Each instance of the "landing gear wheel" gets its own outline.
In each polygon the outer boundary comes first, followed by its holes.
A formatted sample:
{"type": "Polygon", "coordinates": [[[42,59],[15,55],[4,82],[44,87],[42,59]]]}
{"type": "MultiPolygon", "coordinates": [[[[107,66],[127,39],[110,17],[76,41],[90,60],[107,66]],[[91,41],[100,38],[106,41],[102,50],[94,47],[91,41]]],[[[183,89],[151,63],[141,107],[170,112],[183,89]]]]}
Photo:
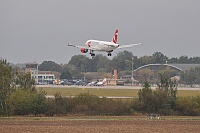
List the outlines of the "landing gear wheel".
{"type": "Polygon", "coordinates": [[[92,57],[92,60],[94,58],[95,54],[94,53],[90,53],[92,57]]]}
{"type": "Polygon", "coordinates": [[[111,53],[108,53],[108,56],[111,56],[111,53]]]}
{"type": "Polygon", "coordinates": [[[90,56],[95,56],[95,54],[93,53],[89,53],[92,55],[90,56]]]}

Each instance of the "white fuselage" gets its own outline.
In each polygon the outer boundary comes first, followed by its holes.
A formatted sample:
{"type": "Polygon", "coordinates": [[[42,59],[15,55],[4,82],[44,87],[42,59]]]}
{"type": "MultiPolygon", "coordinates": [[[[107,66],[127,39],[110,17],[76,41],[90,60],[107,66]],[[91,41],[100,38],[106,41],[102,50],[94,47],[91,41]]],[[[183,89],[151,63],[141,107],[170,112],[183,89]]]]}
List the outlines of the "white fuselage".
{"type": "Polygon", "coordinates": [[[119,47],[119,45],[112,42],[103,41],[95,40],[88,40],[85,44],[87,49],[93,50],[96,51],[104,51],[108,52],[112,51],[117,48],[119,47]]]}

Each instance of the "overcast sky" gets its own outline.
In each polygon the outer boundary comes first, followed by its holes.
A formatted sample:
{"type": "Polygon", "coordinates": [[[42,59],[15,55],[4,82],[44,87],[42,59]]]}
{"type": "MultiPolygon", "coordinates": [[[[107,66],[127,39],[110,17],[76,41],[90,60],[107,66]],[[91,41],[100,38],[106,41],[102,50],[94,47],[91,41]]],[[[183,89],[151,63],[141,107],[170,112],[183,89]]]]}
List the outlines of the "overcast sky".
{"type": "MultiPolygon", "coordinates": [[[[126,44],[142,42],[144,45],[126,49],[130,51],[136,56],[140,57],[146,55],[151,55],[155,52],[160,52],[169,57],[179,57],[182,55],[186,55],[190,57],[196,56],[200,56],[200,0],[118,0],[120,1],[114,0],[0,0],[0,58],[6,59],[12,63],[19,63],[36,62],[41,63],[48,60],[58,63],[68,63],[72,56],[75,55],[82,54],[79,49],[67,46],[68,42],[77,45],[84,45],[88,39],[95,39],[109,41],[112,39],[115,29],[119,28],[119,33],[118,44],[126,44]]],[[[121,50],[113,51],[113,57],[121,50]]]]}

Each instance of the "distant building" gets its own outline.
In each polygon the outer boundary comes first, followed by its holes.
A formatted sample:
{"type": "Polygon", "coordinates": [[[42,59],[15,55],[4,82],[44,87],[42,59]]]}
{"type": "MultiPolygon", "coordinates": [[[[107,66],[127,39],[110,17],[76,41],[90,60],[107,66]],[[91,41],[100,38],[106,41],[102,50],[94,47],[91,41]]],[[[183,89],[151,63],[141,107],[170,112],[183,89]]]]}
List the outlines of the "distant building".
{"type": "Polygon", "coordinates": [[[178,68],[182,71],[189,70],[196,67],[200,67],[200,64],[170,64],[168,65],[174,66],[178,68]]]}
{"type": "Polygon", "coordinates": [[[105,85],[124,85],[124,80],[122,79],[118,79],[118,74],[116,69],[114,69],[114,73],[113,78],[107,78],[106,81],[105,85]]]}
{"type": "MultiPolygon", "coordinates": [[[[166,69],[167,67],[171,69],[171,70],[175,70],[178,74],[179,73],[178,75],[176,75],[176,78],[178,78],[179,74],[184,71],[186,71],[196,67],[200,67],[200,64],[149,64],[142,66],[134,70],[133,73],[135,79],[138,79],[143,76],[139,74],[139,71],[142,70],[148,69],[152,72],[157,72],[155,71],[166,69]]],[[[179,78],[180,79],[180,76],[179,78]]]]}
{"type": "Polygon", "coordinates": [[[53,84],[53,82],[55,79],[55,78],[54,74],[38,74],[38,82],[36,83],[41,84],[53,84]]]}
{"type": "Polygon", "coordinates": [[[58,72],[52,71],[39,71],[38,74],[38,83],[41,84],[53,84],[53,81],[56,79],[60,79],[60,75],[62,75],[58,72]]]}
{"type": "Polygon", "coordinates": [[[133,72],[135,72],[139,70],[148,68],[153,71],[164,69],[167,67],[168,67],[173,70],[179,71],[179,72],[181,71],[190,70],[191,68],[200,67],[200,64],[148,64],[143,66],[142,66],[134,70],[133,72]]]}
{"type": "Polygon", "coordinates": [[[28,72],[30,72],[32,80],[33,79],[34,79],[36,84],[53,84],[53,81],[57,78],[60,78],[60,73],[56,72],[48,71],[38,71],[38,64],[34,62],[35,63],[27,63],[26,66],[25,70],[26,74],[28,72]],[[56,77],[55,76],[56,74],[56,77]]]}
{"type": "Polygon", "coordinates": [[[125,81],[126,80],[130,80],[131,82],[132,76],[133,75],[126,75],[122,76],[119,78],[125,81]]]}

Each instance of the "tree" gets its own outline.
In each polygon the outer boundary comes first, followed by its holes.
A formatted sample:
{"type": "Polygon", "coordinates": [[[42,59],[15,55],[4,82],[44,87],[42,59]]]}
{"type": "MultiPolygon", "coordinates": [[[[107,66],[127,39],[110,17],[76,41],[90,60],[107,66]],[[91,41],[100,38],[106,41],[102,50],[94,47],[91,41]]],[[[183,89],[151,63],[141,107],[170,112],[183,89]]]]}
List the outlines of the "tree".
{"type": "Polygon", "coordinates": [[[64,66],[63,64],[63,69],[61,74],[61,78],[64,79],[73,79],[71,78],[76,79],[82,79],[83,78],[83,74],[80,74],[82,73],[78,70],[80,69],[78,69],[72,64],[65,64],[64,66]]]}
{"type": "Polygon", "coordinates": [[[142,69],[137,72],[137,75],[139,75],[138,78],[139,82],[140,82],[144,83],[145,81],[152,82],[154,73],[148,68],[144,69],[142,69]]]}
{"type": "Polygon", "coordinates": [[[137,109],[141,111],[143,113],[153,113],[155,111],[154,106],[154,98],[152,88],[151,90],[150,86],[148,82],[145,82],[143,85],[143,87],[140,91],[139,89],[138,96],[139,97],[138,100],[137,109]]]}
{"type": "Polygon", "coordinates": [[[17,84],[19,89],[28,90],[32,92],[35,92],[36,91],[35,84],[35,80],[31,78],[31,74],[30,73],[26,73],[24,74],[18,74],[17,78],[16,83],[17,84]]]}
{"type": "Polygon", "coordinates": [[[168,57],[164,55],[160,52],[156,52],[152,55],[153,61],[153,63],[157,64],[158,63],[163,64],[164,62],[165,64],[168,59],[168,57]]]}
{"type": "Polygon", "coordinates": [[[105,69],[107,73],[109,70],[110,72],[110,61],[107,57],[102,55],[103,54],[100,54],[96,56],[95,57],[92,61],[94,65],[92,66],[96,68],[96,71],[100,69],[105,69]]]}
{"type": "Polygon", "coordinates": [[[188,63],[188,56],[182,56],[180,57],[179,58],[179,62],[177,63],[183,63],[181,64],[185,63],[188,63]]]}
{"type": "Polygon", "coordinates": [[[177,96],[177,85],[176,81],[172,81],[170,77],[169,76],[160,74],[160,84],[158,84],[158,87],[154,93],[156,105],[155,108],[157,112],[165,114],[170,114],[171,112],[171,110],[175,109],[177,96]]]}
{"type": "Polygon", "coordinates": [[[152,64],[153,60],[153,57],[151,56],[143,56],[139,58],[140,62],[140,66],[147,65],[148,64],[152,64]]]}
{"type": "Polygon", "coordinates": [[[171,77],[173,77],[177,75],[178,74],[177,71],[170,69],[170,68],[168,65],[165,69],[159,70],[156,72],[157,75],[162,74],[160,75],[165,75],[171,77]]]}
{"type": "Polygon", "coordinates": [[[61,74],[60,78],[63,79],[69,79],[67,80],[72,79],[72,76],[70,72],[68,71],[70,70],[65,69],[61,74]]]}
{"type": "Polygon", "coordinates": [[[197,67],[193,68],[189,69],[191,70],[187,70],[181,73],[181,82],[187,85],[189,85],[193,86],[195,84],[200,84],[200,67],[197,67]]]}
{"type": "Polygon", "coordinates": [[[152,91],[148,82],[144,82],[142,90],[139,91],[138,96],[139,98],[135,108],[140,112],[145,113],[156,113],[163,114],[167,115],[172,114],[176,107],[177,91],[177,86],[176,82],[171,81],[171,80],[168,76],[160,74],[160,83],[156,89],[157,90],[152,91]]]}
{"type": "Polygon", "coordinates": [[[173,57],[170,59],[168,59],[168,63],[174,64],[178,63],[178,58],[177,57],[173,57]]]}
{"type": "Polygon", "coordinates": [[[90,70],[90,66],[88,69],[88,62],[90,65],[89,60],[89,58],[83,55],[75,55],[73,56],[72,56],[71,60],[67,63],[73,65],[77,68],[75,69],[77,69],[82,72],[86,72],[89,68],[90,70]]]}
{"type": "MultiPolygon", "coordinates": [[[[133,65],[133,69],[135,69],[141,66],[142,66],[141,63],[140,59],[136,56],[134,56],[132,57],[133,65]]],[[[132,64],[131,63],[131,65],[132,65],[132,64]]],[[[132,68],[131,67],[131,69],[132,69],[132,68]]]]}
{"type": "Polygon", "coordinates": [[[116,55],[118,56],[113,57],[112,62],[111,60],[111,65],[113,69],[117,69],[118,71],[127,70],[131,70],[132,68],[132,58],[133,56],[131,52],[124,50],[126,51],[120,52],[116,55]]]}
{"type": "Polygon", "coordinates": [[[58,64],[52,61],[43,61],[43,63],[39,65],[39,68],[37,68],[41,71],[52,71],[61,72],[62,71],[62,67],[58,64]]]}
{"type": "Polygon", "coordinates": [[[3,115],[8,113],[8,109],[7,100],[11,93],[12,92],[15,90],[15,83],[14,81],[15,73],[13,73],[11,65],[10,67],[6,60],[0,60],[0,115],[3,115]]]}

